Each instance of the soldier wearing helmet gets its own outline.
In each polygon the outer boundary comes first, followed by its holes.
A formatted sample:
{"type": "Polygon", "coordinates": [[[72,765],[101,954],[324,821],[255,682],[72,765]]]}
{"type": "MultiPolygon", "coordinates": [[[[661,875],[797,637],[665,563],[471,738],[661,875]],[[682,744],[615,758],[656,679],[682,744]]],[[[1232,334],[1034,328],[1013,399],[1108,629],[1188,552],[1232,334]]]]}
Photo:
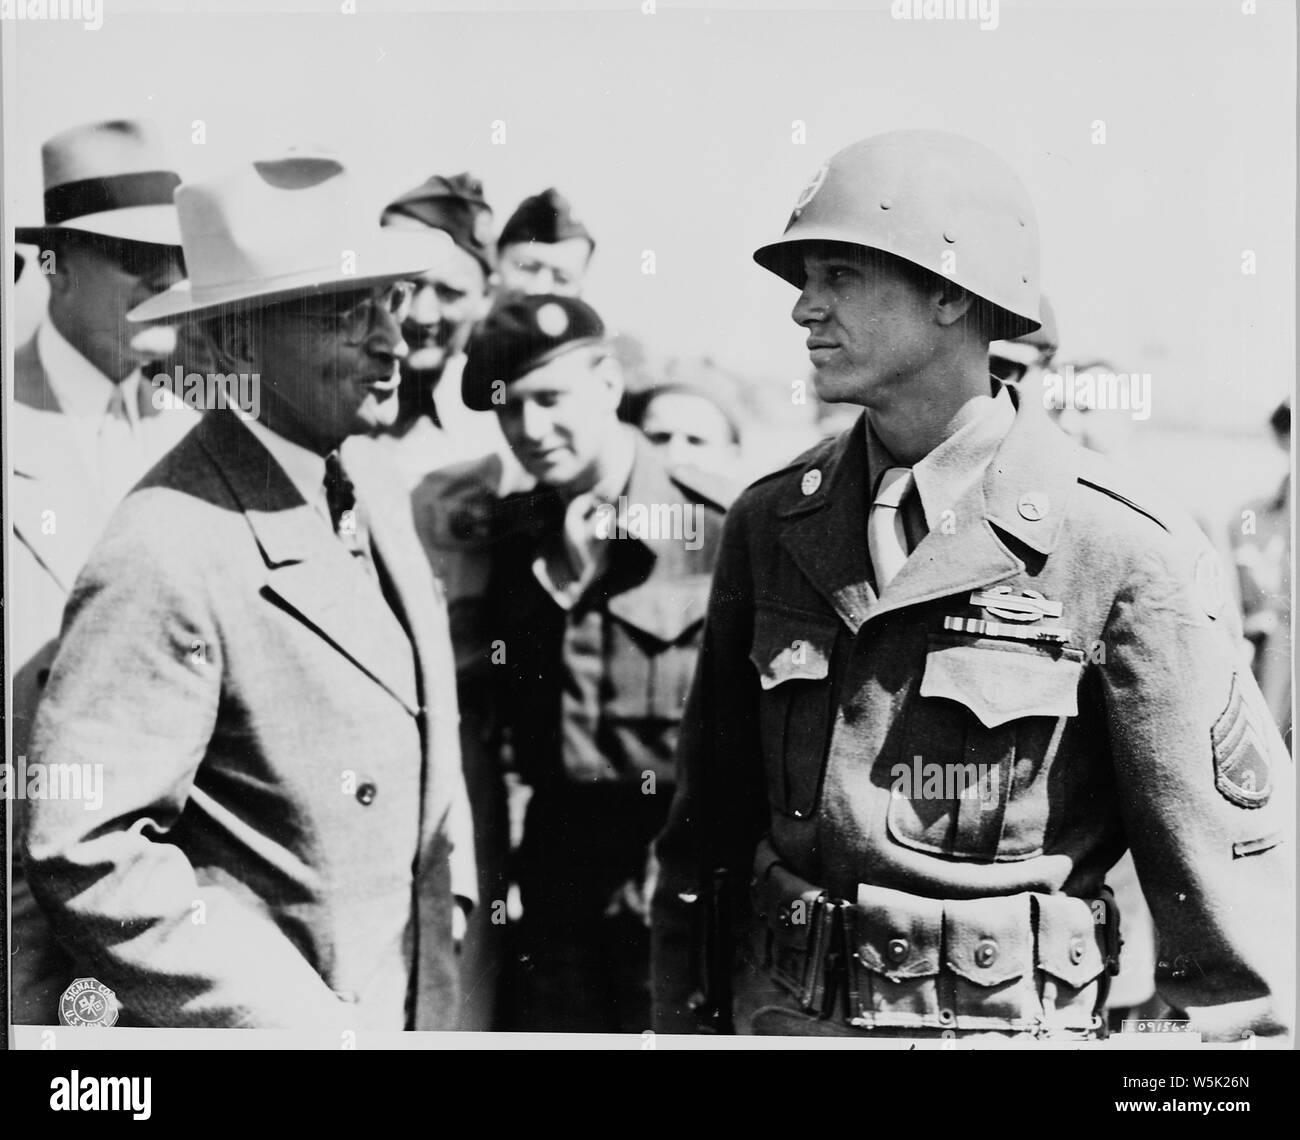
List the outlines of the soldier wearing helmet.
{"type": "Polygon", "coordinates": [[[1104,1034],[1107,991],[1121,942],[1104,875],[1130,848],[1160,936],[1162,998],[1208,1040],[1289,1032],[1292,770],[1240,650],[1240,625],[1223,592],[1218,558],[1189,517],[1052,426],[1039,400],[989,390],[988,345],[1039,327],[1038,240],[1034,209],[1014,172],[986,148],[948,133],[905,131],[868,138],[833,156],[800,196],[782,237],[754,257],[800,290],[791,317],[806,331],[819,397],[865,409],[852,427],[748,488],[727,517],[699,663],[680,733],[677,795],[657,848],[661,868],[653,905],[656,1028],[780,1034],[1084,1039],[1104,1034]]]}

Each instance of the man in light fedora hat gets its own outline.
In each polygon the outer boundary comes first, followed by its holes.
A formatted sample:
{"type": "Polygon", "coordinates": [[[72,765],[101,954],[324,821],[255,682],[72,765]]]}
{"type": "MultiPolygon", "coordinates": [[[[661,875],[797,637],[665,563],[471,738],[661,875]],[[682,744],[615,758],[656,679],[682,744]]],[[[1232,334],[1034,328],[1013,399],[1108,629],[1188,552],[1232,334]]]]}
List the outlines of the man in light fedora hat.
{"type": "MultiPolygon", "coordinates": [[[[171,194],[180,181],[149,123],[117,121],[75,127],[50,138],[43,146],[45,224],[16,229],[16,241],[41,249],[33,268],[45,271],[50,288],[48,310],[33,337],[16,351],[13,402],[8,408],[14,476],[10,488],[12,597],[20,601],[7,609],[11,637],[13,697],[12,757],[25,758],[36,707],[56,646],[63,609],[75,578],[121,496],[197,422],[197,413],[185,407],[156,409],[142,380],[141,364],[167,347],[171,330],[129,325],[128,309],[172,284],[181,274],[180,236],[171,194]]],[[[17,867],[14,874],[12,963],[15,1020],[21,1023],[52,1021],[61,992],[72,979],[68,960],[58,949],[17,867]]]]}
{"type": "Polygon", "coordinates": [[[473,845],[459,753],[453,664],[443,603],[405,511],[374,487],[385,477],[372,451],[356,464],[339,457],[340,445],[394,414],[408,281],[434,262],[437,235],[388,235],[375,224],[341,163],[321,156],[289,155],[181,187],[176,195],[189,278],[132,311],[132,320],[196,318],[224,370],[256,375],[261,387],[257,421],[231,408],[214,411],[128,496],[78,582],[35,730],[33,754],[43,763],[102,764],[102,807],[44,799],[31,810],[23,846],[32,888],[81,968],[112,990],[131,1019],[148,1025],[397,1030],[450,1028],[455,1019],[454,895],[474,899],[473,845]]]}

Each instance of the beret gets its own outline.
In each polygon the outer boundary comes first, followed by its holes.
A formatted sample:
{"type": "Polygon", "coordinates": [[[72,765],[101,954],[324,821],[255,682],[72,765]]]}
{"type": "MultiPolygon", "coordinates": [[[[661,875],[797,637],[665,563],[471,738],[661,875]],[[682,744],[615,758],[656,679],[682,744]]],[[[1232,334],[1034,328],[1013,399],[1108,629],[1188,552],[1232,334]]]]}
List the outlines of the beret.
{"type": "Polygon", "coordinates": [[[506,222],[498,240],[499,247],[520,243],[533,242],[552,244],[572,238],[585,238],[594,250],[595,240],[587,229],[573,214],[571,205],[566,198],[552,187],[537,195],[526,198],[506,222]]]}
{"type": "Polygon", "coordinates": [[[435,175],[395,199],[385,207],[380,221],[387,226],[395,216],[407,217],[433,228],[445,231],[457,246],[474,256],[488,275],[495,268],[495,250],[491,235],[492,211],[485,199],[481,182],[466,172],[449,177],[435,175]]]}
{"type": "Polygon", "coordinates": [[[473,332],[466,348],[466,363],[462,376],[462,396],[466,407],[478,411],[492,410],[499,402],[492,399],[494,383],[510,384],[570,349],[597,342],[604,336],[605,327],[597,313],[581,299],[554,295],[529,295],[509,293],[503,296],[473,332]]]}

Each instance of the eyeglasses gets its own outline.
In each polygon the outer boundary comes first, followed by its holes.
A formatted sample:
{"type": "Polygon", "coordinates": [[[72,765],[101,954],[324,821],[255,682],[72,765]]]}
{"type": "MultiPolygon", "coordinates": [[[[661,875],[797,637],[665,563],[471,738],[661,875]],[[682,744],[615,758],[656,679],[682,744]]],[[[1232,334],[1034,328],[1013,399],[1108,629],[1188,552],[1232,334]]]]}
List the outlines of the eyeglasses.
{"type": "MultiPolygon", "coordinates": [[[[377,312],[387,313],[399,327],[408,314],[414,293],[414,284],[409,281],[394,281],[343,308],[315,309],[294,305],[291,310],[297,317],[331,323],[347,346],[361,345],[372,329],[377,312]]],[[[355,297],[355,293],[347,293],[344,298],[355,297]]]]}

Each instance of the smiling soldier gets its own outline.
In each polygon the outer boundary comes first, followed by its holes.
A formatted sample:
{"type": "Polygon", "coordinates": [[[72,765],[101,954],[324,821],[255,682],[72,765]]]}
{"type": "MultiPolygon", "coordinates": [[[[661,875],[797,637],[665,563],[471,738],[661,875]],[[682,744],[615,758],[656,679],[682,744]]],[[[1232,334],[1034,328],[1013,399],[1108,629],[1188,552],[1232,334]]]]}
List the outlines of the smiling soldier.
{"type": "Polygon", "coordinates": [[[1292,766],[1240,653],[1240,629],[1220,587],[1218,558],[1188,518],[1048,424],[1038,399],[989,396],[988,343],[1035,329],[1039,312],[1038,239],[1033,205],[1012,170],[982,146],[946,133],[911,131],[871,137],[835,155],[801,197],[782,237],[754,258],[800,290],[791,316],[806,332],[819,397],[866,408],[856,424],[742,494],[727,520],[698,670],[681,733],[677,798],[658,849],[663,869],[654,901],[657,1028],[687,1032],[704,1023],[745,1033],[1085,1037],[1098,1035],[1119,941],[1102,879],[1130,847],[1164,950],[1158,983],[1164,999],[1210,1040],[1285,1033],[1289,1022],[1292,766]],[[891,773],[918,760],[946,769],[975,763],[997,771],[996,804],[924,786],[898,790],[891,773]]]}
{"type": "MultiPolygon", "coordinates": [[[[504,297],[471,338],[462,389],[467,407],[496,412],[509,447],[537,486],[528,492],[498,495],[491,460],[432,473],[414,493],[416,524],[434,565],[454,584],[474,576],[482,587],[471,595],[454,586],[451,606],[463,711],[479,745],[465,762],[480,790],[502,782],[506,754],[530,789],[518,861],[523,917],[504,1027],[529,1030],[643,1032],[650,1021],[649,934],[646,923],[649,845],[664,823],[671,794],[673,749],[701,634],[708,586],[721,532],[722,507],[694,476],[667,468],[656,448],[616,416],[624,384],[602,322],[591,307],[574,297],[511,295],[504,297]]],[[[494,797],[485,794],[475,795],[476,824],[504,831],[492,818],[494,797]]],[[[484,883],[484,898],[500,901],[503,886],[484,883]]]]}

